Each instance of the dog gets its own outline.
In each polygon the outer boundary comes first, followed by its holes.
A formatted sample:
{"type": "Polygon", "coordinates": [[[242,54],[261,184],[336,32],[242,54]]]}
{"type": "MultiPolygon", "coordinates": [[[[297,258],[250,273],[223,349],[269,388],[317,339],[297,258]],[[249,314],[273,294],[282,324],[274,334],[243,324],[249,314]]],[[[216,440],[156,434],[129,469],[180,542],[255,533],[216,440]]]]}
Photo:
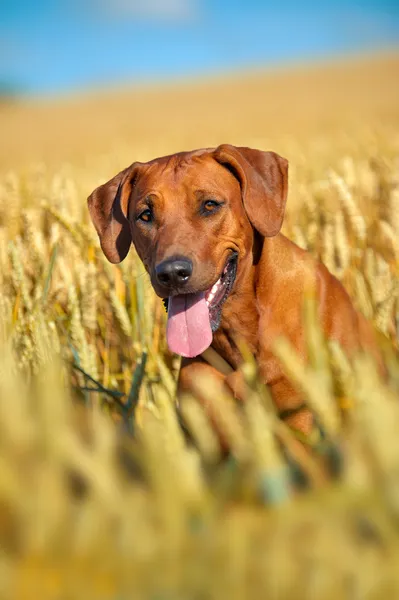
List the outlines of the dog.
{"type": "Polygon", "coordinates": [[[289,426],[307,435],[312,431],[313,419],[300,394],[290,383],[272,349],[277,336],[285,336],[306,361],[306,347],[302,316],[303,300],[308,289],[314,289],[319,319],[326,338],[336,340],[349,355],[361,350],[375,349],[374,331],[362,315],[356,311],[346,290],[320,261],[285,237],[281,232],[288,191],[288,161],[274,152],[222,144],[218,147],[178,153],[143,163],[136,162],[93,191],[88,200],[89,211],[100,240],[101,248],[110,262],[118,263],[124,259],[132,242],[151,279],[152,286],[159,297],[168,301],[167,341],[170,349],[183,357],[179,377],[179,393],[190,391],[196,378],[202,374],[211,374],[227,385],[236,397],[240,397],[241,382],[239,369],[242,357],[235,340],[242,339],[256,359],[262,379],[268,386],[278,412],[285,415],[289,426]],[[230,365],[232,372],[227,375],[218,371],[203,358],[202,354],[210,346],[230,365]]]}

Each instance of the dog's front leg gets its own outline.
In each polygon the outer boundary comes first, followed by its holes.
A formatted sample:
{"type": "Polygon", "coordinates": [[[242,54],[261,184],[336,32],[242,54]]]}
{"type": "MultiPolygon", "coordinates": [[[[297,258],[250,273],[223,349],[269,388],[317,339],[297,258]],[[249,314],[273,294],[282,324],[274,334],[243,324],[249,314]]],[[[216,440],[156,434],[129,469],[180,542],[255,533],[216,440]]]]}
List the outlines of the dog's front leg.
{"type": "Polygon", "coordinates": [[[221,426],[220,411],[223,411],[223,403],[226,399],[226,393],[232,397],[232,391],[229,381],[236,371],[227,376],[209,364],[208,364],[201,356],[191,359],[183,358],[179,375],[178,384],[178,388],[179,410],[184,414],[183,406],[186,394],[194,396],[201,404],[219,440],[220,445],[224,452],[229,450],[229,444],[221,426]],[[222,405],[219,401],[218,392],[223,392],[220,394],[222,405]],[[213,397],[216,397],[217,401],[213,402],[213,397]],[[205,383],[201,386],[201,379],[205,383]]]}
{"type": "Polygon", "coordinates": [[[182,358],[178,381],[178,394],[187,393],[191,393],[197,388],[196,383],[200,378],[207,378],[212,377],[221,382],[225,382],[225,376],[215,368],[210,365],[200,356],[193,358],[182,358]]]}
{"type": "MultiPolygon", "coordinates": [[[[297,430],[306,436],[311,433],[313,426],[313,415],[304,402],[302,397],[287,380],[282,380],[276,385],[269,387],[272,398],[280,398],[276,404],[277,410],[280,417],[291,429],[297,430]]],[[[235,399],[245,401],[248,394],[242,371],[234,371],[226,377],[225,382],[231,391],[235,399]]]]}

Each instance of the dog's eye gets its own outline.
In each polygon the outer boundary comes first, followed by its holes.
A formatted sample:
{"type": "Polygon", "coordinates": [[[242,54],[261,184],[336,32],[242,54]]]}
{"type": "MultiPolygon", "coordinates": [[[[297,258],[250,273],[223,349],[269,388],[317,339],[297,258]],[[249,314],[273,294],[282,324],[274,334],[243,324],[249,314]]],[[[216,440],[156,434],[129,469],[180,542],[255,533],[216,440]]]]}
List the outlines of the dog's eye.
{"type": "Polygon", "coordinates": [[[202,210],[203,214],[208,214],[214,212],[220,208],[221,204],[218,202],[214,200],[208,200],[204,202],[202,206],[202,210]]]}
{"type": "Polygon", "coordinates": [[[152,221],[153,217],[152,211],[149,209],[147,209],[143,211],[138,215],[137,220],[140,220],[144,222],[148,223],[152,221]]]}

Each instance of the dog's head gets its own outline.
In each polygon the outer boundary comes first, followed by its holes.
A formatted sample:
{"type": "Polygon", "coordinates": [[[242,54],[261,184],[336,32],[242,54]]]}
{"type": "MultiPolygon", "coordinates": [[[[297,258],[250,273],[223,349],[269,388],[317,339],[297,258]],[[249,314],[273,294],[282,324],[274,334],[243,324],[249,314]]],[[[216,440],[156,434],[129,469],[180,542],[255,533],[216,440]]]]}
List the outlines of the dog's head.
{"type": "Polygon", "coordinates": [[[135,163],[95,190],[88,199],[89,211],[99,236],[102,249],[111,262],[118,263],[126,257],[132,241],[148,273],[155,291],[161,298],[168,298],[168,342],[172,350],[184,356],[197,356],[212,342],[212,333],[220,324],[222,306],[233,290],[237,279],[253,259],[254,229],[263,237],[275,236],[281,229],[287,195],[288,175],[288,162],[275,153],[236,147],[225,144],[217,148],[180,153],[143,163],[135,163]]]}

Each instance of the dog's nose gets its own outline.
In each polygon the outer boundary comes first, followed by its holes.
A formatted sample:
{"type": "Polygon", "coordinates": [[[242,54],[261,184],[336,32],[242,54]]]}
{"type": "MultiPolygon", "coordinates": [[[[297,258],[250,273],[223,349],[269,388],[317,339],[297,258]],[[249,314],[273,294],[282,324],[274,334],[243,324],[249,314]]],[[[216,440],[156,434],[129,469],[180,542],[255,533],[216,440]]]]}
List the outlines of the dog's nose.
{"type": "Polygon", "coordinates": [[[174,258],[165,260],[155,267],[157,281],[165,287],[176,288],[186,284],[192,275],[193,265],[191,260],[184,258],[174,258]]]}

